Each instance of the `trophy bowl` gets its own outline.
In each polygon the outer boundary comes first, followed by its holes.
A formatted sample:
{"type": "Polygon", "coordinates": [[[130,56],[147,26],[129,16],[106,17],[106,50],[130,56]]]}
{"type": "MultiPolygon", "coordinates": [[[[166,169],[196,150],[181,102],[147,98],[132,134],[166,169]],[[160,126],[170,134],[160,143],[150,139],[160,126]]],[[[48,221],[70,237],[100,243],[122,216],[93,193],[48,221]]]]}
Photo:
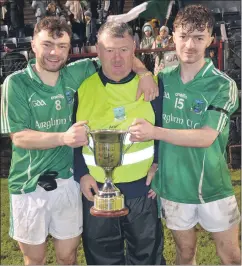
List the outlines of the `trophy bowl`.
{"type": "Polygon", "coordinates": [[[95,162],[97,166],[102,167],[105,172],[105,181],[102,187],[94,197],[94,205],[89,212],[94,216],[103,217],[118,217],[123,216],[128,214],[129,210],[125,207],[124,202],[124,197],[121,193],[119,189],[113,184],[112,179],[113,170],[122,164],[123,155],[127,149],[124,152],[124,145],[123,143],[128,131],[121,130],[104,129],[100,130],[94,130],[89,132],[93,141],[93,148],[89,146],[93,153],[95,162]]]}

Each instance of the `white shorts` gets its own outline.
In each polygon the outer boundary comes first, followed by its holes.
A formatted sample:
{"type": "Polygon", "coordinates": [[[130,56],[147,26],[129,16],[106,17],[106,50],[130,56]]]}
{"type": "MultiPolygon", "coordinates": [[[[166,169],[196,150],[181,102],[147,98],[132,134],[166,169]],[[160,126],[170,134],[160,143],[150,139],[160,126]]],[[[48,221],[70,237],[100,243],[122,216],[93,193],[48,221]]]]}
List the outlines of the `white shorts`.
{"type": "Polygon", "coordinates": [[[239,223],[240,219],[240,215],[238,207],[235,196],[232,196],[219,200],[203,204],[189,204],[179,203],[171,201],[161,198],[161,210],[162,218],[165,218],[167,227],[172,230],[187,230],[192,228],[198,223],[206,230],[210,232],[216,232],[225,231],[231,228],[235,224],[239,223]]]}
{"type": "Polygon", "coordinates": [[[54,238],[63,240],[73,238],[78,236],[82,233],[83,227],[83,222],[82,201],[80,191],[80,186],[73,178],[65,179],[61,179],[57,179],[57,189],[50,191],[46,191],[38,185],[35,191],[27,194],[14,194],[10,195],[10,228],[9,235],[14,239],[20,242],[33,245],[36,245],[44,243],[48,234],[51,234],[54,238]]]}

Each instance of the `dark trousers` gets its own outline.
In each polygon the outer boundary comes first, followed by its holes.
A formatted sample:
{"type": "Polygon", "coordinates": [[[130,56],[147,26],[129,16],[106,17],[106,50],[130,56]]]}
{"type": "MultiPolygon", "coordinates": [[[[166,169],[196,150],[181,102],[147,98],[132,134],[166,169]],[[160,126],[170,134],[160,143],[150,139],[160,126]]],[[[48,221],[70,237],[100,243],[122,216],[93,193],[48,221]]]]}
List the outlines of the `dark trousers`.
{"type": "Polygon", "coordinates": [[[133,199],[127,199],[125,203],[129,210],[129,214],[127,216],[116,218],[109,218],[95,217],[90,214],[90,209],[94,203],[89,201],[83,196],[83,232],[82,236],[83,244],[86,260],[88,265],[165,265],[165,261],[163,257],[163,246],[164,242],[162,225],[157,213],[157,201],[150,199],[145,196],[133,199]]]}

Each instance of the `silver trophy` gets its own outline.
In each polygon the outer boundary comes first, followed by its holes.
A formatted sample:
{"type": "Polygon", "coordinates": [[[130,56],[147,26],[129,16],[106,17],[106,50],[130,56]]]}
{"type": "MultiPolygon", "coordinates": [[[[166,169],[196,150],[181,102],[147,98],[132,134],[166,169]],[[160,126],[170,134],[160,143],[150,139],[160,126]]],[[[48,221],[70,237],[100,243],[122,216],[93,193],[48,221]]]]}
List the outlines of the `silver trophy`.
{"type": "Polygon", "coordinates": [[[112,177],[113,172],[115,168],[121,165],[124,153],[130,148],[132,144],[130,144],[124,151],[124,141],[126,136],[128,132],[123,130],[110,130],[112,129],[95,130],[91,131],[88,129],[90,136],[93,141],[93,148],[89,146],[90,149],[93,153],[96,165],[102,167],[105,172],[105,181],[102,187],[94,197],[94,206],[91,208],[90,213],[95,216],[104,217],[117,217],[127,215],[129,211],[124,205],[124,197],[121,193],[119,189],[113,184],[112,177]]]}

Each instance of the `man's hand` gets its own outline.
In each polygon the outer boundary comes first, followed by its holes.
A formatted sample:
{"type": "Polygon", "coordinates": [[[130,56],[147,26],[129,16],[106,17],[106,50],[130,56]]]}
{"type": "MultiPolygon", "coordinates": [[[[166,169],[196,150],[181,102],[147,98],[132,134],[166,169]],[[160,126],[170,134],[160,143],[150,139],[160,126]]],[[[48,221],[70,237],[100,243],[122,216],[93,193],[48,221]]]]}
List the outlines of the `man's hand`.
{"type": "Polygon", "coordinates": [[[88,174],[83,176],[80,179],[80,185],[81,191],[84,195],[89,201],[94,201],[94,197],[91,190],[92,188],[97,195],[98,191],[98,188],[96,180],[90,175],[88,174]]]}
{"type": "Polygon", "coordinates": [[[79,121],[71,126],[67,131],[63,133],[62,140],[63,140],[63,144],[71,147],[74,148],[86,145],[88,144],[88,141],[86,129],[84,125],[88,123],[87,121],[79,121]]]}
{"type": "MultiPolygon", "coordinates": [[[[158,168],[158,164],[155,163],[154,162],[148,172],[146,181],[146,185],[148,186],[150,185],[153,178],[158,168]]],[[[151,188],[148,193],[148,198],[152,198],[153,200],[156,196],[156,194],[151,188]]]]}
{"type": "Polygon", "coordinates": [[[144,65],[138,58],[134,56],[133,59],[133,65],[132,69],[136,74],[140,76],[140,77],[137,94],[136,93],[136,97],[137,101],[144,92],[144,97],[145,101],[150,101],[155,99],[155,97],[159,96],[159,90],[157,85],[153,78],[152,74],[150,73],[148,74],[151,74],[146,76],[146,75],[148,72],[148,71],[144,65]]]}
{"type": "Polygon", "coordinates": [[[154,139],[154,129],[155,127],[150,123],[143,119],[136,119],[132,124],[129,129],[129,133],[131,134],[130,141],[134,142],[138,142],[150,140],[154,139]]]}
{"type": "Polygon", "coordinates": [[[159,91],[158,86],[154,80],[152,75],[148,76],[145,76],[141,78],[140,78],[138,86],[138,90],[136,95],[136,99],[139,99],[142,94],[144,93],[144,97],[145,101],[150,101],[154,100],[158,95],[159,97],[159,91]]]}

